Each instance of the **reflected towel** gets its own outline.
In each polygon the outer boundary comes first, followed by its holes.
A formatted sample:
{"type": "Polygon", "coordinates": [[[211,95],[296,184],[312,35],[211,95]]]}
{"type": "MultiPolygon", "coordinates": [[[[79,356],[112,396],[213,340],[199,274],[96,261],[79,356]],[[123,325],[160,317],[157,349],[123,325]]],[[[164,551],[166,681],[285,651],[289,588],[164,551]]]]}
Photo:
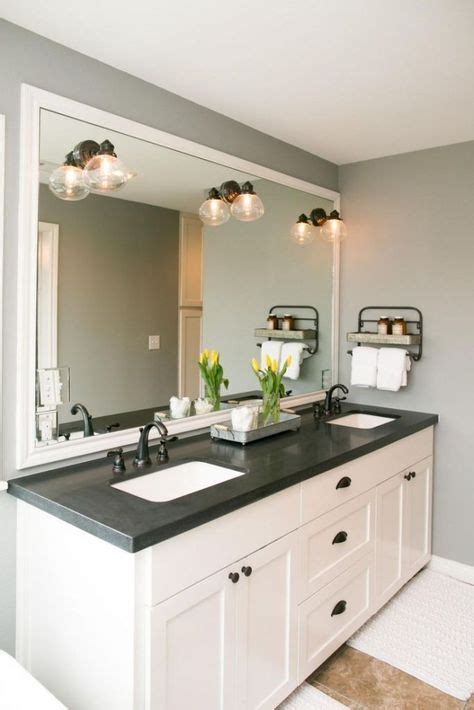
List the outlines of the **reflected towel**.
{"type": "Polygon", "coordinates": [[[407,353],[404,349],[386,347],[379,350],[377,366],[377,381],[376,383],[377,389],[391,391],[398,391],[401,386],[405,386],[407,381],[407,353]]]}
{"type": "Polygon", "coordinates": [[[351,376],[351,385],[354,386],[367,388],[376,386],[377,380],[377,369],[378,349],[364,346],[359,346],[352,349],[351,376]]]}
{"type": "Polygon", "coordinates": [[[281,359],[282,343],[278,341],[265,341],[262,343],[261,354],[261,368],[262,370],[266,368],[266,357],[269,356],[272,360],[276,360],[279,369],[281,359]]]}
{"type": "Polygon", "coordinates": [[[291,362],[284,376],[285,379],[296,380],[300,377],[300,367],[303,360],[303,355],[305,344],[303,343],[284,343],[282,348],[281,357],[281,364],[282,366],[288,356],[291,356],[291,362]]]}

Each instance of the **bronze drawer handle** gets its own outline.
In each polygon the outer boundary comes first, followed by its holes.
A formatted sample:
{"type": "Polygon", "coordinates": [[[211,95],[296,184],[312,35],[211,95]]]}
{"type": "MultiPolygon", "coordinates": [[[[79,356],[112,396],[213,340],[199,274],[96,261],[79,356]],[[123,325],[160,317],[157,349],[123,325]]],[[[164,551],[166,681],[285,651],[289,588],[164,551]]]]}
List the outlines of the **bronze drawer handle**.
{"type": "Polygon", "coordinates": [[[348,537],[348,533],[345,531],[339,531],[335,536],[332,542],[332,544],[337,544],[342,543],[346,541],[348,537]]]}
{"type": "Polygon", "coordinates": [[[342,600],[337,603],[332,611],[331,616],[342,614],[346,609],[347,603],[345,600],[342,600]]]}
{"type": "Polygon", "coordinates": [[[344,477],[340,479],[336,486],[336,489],[345,488],[349,487],[351,484],[351,478],[347,476],[344,476],[344,477]]]}

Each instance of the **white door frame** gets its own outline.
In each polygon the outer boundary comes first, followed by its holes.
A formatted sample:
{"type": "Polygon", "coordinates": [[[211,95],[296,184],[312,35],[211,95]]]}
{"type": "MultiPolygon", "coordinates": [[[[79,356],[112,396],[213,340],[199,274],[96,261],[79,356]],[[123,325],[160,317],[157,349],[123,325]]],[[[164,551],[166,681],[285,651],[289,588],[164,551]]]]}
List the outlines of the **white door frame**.
{"type": "MultiPolygon", "coordinates": [[[[3,391],[2,387],[3,371],[2,347],[3,341],[3,253],[4,231],[4,192],[5,170],[5,116],[0,113],[0,442],[3,442],[3,391]]],[[[3,476],[3,458],[0,456],[0,491],[7,488],[7,484],[2,480],[3,476]]]]}
{"type": "MultiPolygon", "coordinates": [[[[85,438],[40,448],[36,447],[35,405],[37,248],[39,163],[40,151],[40,109],[49,110],[140,139],[198,157],[326,199],[333,201],[335,209],[339,209],[340,193],[291,176],[131,120],[26,84],[22,84],[21,107],[19,210],[19,243],[17,292],[18,306],[17,409],[17,429],[16,462],[19,469],[56,462],[136,443],[139,427],[98,436],[85,438]]],[[[337,245],[333,250],[332,353],[333,380],[337,381],[338,364],[339,310],[339,249],[337,245]]],[[[169,429],[172,434],[201,429],[228,417],[224,411],[170,422],[169,429]]],[[[285,398],[289,406],[321,399],[323,390],[285,398]]],[[[157,438],[154,431],[150,438],[157,438]]]]}

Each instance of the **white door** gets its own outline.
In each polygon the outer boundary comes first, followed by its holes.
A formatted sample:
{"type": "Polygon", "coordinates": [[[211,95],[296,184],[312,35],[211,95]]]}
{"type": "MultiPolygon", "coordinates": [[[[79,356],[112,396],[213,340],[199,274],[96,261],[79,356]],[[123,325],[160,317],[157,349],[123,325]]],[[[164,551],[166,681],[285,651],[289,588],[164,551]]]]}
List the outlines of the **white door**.
{"type": "Polygon", "coordinates": [[[238,584],[238,629],[238,691],[240,699],[240,707],[249,710],[273,709],[296,688],[297,668],[297,592],[295,585],[297,578],[297,538],[296,534],[290,534],[249,556],[241,563],[239,571],[241,577],[238,584]]]}
{"type": "Polygon", "coordinates": [[[407,481],[403,478],[403,473],[399,473],[378,486],[376,490],[376,540],[375,609],[380,608],[398,589],[402,583],[403,573],[404,505],[405,489],[407,481]]]}
{"type": "Polygon", "coordinates": [[[406,485],[405,492],[403,557],[404,575],[405,579],[411,578],[430,558],[431,551],[430,547],[431,533],[431,514],[432,458],[430,457],[407,469],[404,473],[406,485]]]}
{"type": "Polygon", "coordinates": [[[206,579],[156,606],[151,609],[148,672],[148,698],[147,709],[152,710],[232,710],[236,707],[236,658],[236,600],[238,583],[234,583],[228,578],[233,568],[228,568],[206,579]]]}

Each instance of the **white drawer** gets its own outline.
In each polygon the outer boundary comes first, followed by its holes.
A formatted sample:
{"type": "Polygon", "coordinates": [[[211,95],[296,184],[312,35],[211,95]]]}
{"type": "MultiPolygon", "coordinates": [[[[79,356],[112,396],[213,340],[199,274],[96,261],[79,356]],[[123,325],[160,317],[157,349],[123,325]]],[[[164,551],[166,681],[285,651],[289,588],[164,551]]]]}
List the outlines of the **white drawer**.
{"type": "Polygon", "coordinates": [[[427,457],[432,455],[433,443],[433,426],[362,457],[307,480],[302,483],[302,522],[305,523],[359,495],[413,464],[427,457]]]}
{"type": "Polygon", "coordinates": [[[141,570],[145,592],[143,602],[148,605],[154,605],[255,551],[298,528],[300,519],[300,484],[296,485],[199,526],[138,553],[142,557],[141,570]]]}
{"type": "Polygon", "coordinates": [[[371,613],[373,577],[373,557],[369,555],[358,562],[337,578],[299,606],[299,656],[298,683],[302,682],[364,623],[371,613]]]}
{"type": "Polygon", "coordinates": [[[375,549],[375,490],[372,490],[342,505],[302,527],[299,532],[302,551],[301,558],[301,600],[305,599],[343,572],[359,559],[375,549]]]}

